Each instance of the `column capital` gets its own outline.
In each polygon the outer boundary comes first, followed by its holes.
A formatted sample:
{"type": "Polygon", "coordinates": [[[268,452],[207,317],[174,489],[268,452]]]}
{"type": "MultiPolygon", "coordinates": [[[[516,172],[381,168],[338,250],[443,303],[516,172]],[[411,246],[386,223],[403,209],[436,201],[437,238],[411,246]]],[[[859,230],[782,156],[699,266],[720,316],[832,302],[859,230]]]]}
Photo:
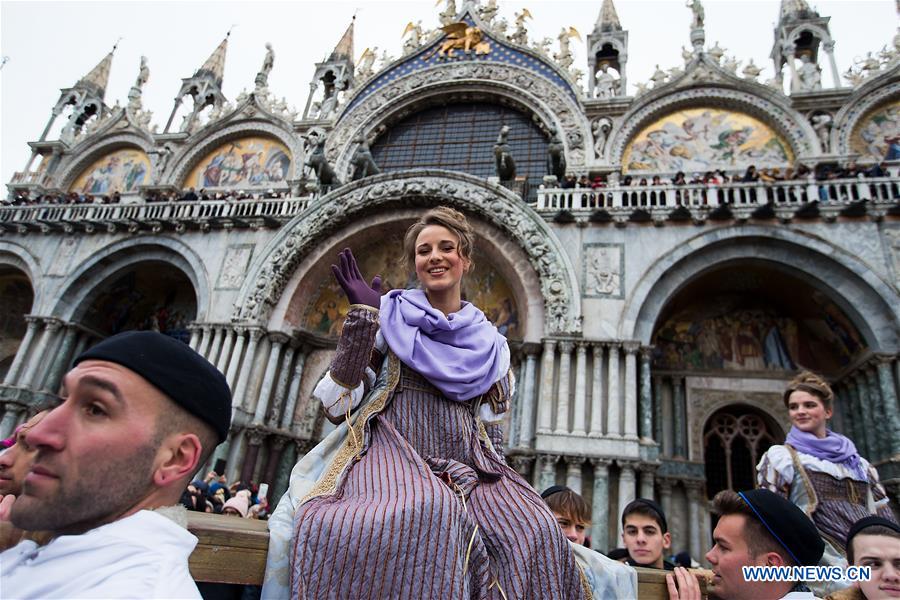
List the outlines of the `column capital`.
{"type": "Polygon", "coordinates": [[[45,326],[48,331],[53,332],[58,331],[64,325],[63,321],[54,317],[50,317],[45,320],[45,326]]]}
{"type": "Polygon", "coordinates": [[[550,351],[552,352],[555,348],[557,342],[553,339],[544,339],[542,343],[543,343],[544,352],[545,351],[550,351]]]}
{"type": "Polygon", "coordinates": [[[687,479],[682,481],[687,491],[688,497],[698,496],[704,485],[704,482],[696,480],[687,479]]]}
{"type": "Polygon", "coordinates": [[[269,434],[268,432],[262,429],[253,427],[246,430],[247,437],[249,445],[254,446],[260,446],[269,434]]]}
{"type": "Polygon", "coordinates": [[[540,353],[541,349],[541,345],[536,343],[523,343],[520,348],[521,352],[528,357],[533,357],[540,353]]]}
{"type": "Polygon", "coordinates": [[[622,343],[624,350],[629,354],[633,354],[637,353],[641,346],[640,342],[634,341],[627,341],[622,343]]]}
{"type": "Polygon", "coordinates": [[[571,353],[571,352],[575,346],[575,341],[566,339],[559,341],[560,352],[566,354],[571,353]]]}
{"type": "Polygon", "coordinates": [[[595,471],[599,470],[603,471],[607,470],[613,461],[611,458],[603,457],[592,457],[588,460],[594,466],[595,471]]]}
{"type": "Polygon", "coordinates": [[[266,333],[264,329],[260,327],[252,326],[247,328],[247,330],[251,341],[257,341],[263,337],[266,333]]]}
{"type": "Polygon", "coordinates": [[[656,346],[650,345],[646,346],[641,346],[640,351],[641,358],[649,361],[652,357],[652,353],[656,346]]]}
{"type": "Polygon", "coordinates": [[[582,355],[586,354],[587,348],[589,343],[583,340],[577,340],[575,343],[577,353],[582,355]]]}
{"type": "Polygon", "coordinates": [[[577,455],[563,455],[562,460],[568,465],[578,464],[578,465],[582,464],[585,460],[585,456],[577,455]]]}
{"type": "Polygon", "coordinates": [[[562,455],[552,454],[539,454],[539,459],[543,465],[554,465],[562,459],[562,455]]]}
{"type": "Polygon", "coordinates": [[[301,439],[294,439],[294,444],[296,448],[297,455],[305,454],[311,450],[315,446],[315,442],[311,440],[301,439]]]}
{"type": "Polygon", "coordinates": [[[673,375],[669,378],[671,378],[672,384],[676,386],[680,386],[684,381],[686,379],[682,376],[677,375],[673,375]]]}
{"type": "Polygon", "coordinates": [[[827,52],[825,53],[830,53],[834,51],[835,44],[835,40],[830,40],[828,41],[823,43],[823,49],[827,52]]]}
{"type": "Polygon", "coordinates": [[[277,332],[269,332],[268,336],[272,344],[277,344],[282,345],[288,342],[291,338],[286,334],[281,332],[275,331],[277,332]]]}
{"type": "Polygon", "coordinates": [[[877,367],[883,364],[887,364],[889,365],[898,359],[898,355],[894,354],[882,353],[877,353],[873,357],[870,363],[877,367]]]}
{"type": "Polygon", "coordinates": [[[610,341],[605,344],[610,350],[619,349],[623,347],[624,342],[620,341],[610,341]]]}
{"type": "Polygon", "coordinates": [[[643,473],[655,474],[655,472],[662,466],[658,463],[641,462],[637,466],[638,470],[643,473]]]}
{"type": "Polygon", "coordinates": [[[244,325],[235,325],[231,328],[237,333],[235,334],[241,335],[245,334],[248,330],[248,327],[244,325]]]}
{"type": "Polygon", "coordinates": [[[631,460],[619,459],[617,457],[616,462],[623,471],[629,470],[633,473],[638,467],[639,461],[635,460],[631,460]]]}
{"type": "Polygon", "coordinates": [[[34,315],[27,315],[24,317],[29,327],[33,326],[36,327],[43,321],[43,317],[38,316],[34,315]]]}
{"type": "Polygon", "coordinates": [[[660,491],[661,495],[671,494],[673,486],[675,485],[676,481],[667,477],[657,477],[655,480],[656,484],[660,486],[660,491]]]}
{"type": "Polygon", "coordinates": [[[270,440],[270,444],[273,450],[280,450],[286,445],[290,438],[286,436],[277,434],[271,436],[270,440]]]}

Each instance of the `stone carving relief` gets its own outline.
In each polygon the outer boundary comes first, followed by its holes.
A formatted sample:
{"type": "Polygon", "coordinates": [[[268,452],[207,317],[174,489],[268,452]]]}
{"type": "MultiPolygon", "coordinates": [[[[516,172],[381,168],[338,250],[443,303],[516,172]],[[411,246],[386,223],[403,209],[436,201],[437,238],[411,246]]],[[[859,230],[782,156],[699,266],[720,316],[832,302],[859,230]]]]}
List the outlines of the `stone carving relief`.
{"type": "Polygon", "coordinates": [[[587,244],[584,249],[584,296],[589,297],[612,297],[623,298],[624,254],[624,244],[587,244]]]}
{"type": "Polygon", "coordinates": [[[388,105],[395,103],[402,97],[422,92],[428,88],[437,86],[446,87],[448,83],[477,81],[481,86],[490,81],[501,94],[515,96],[540,113],[545,113],[537,107],[545,106],[550,109],[549,119],[557,120],[546,124],[556,126],[567,142],[566,159],[574,171],[585,162],[585,148],[584,141],[589,134],[588,125],[569,92],[528,70],[510,65],[493,63],[451,63],[412,73],[394,81],[366,97],[340,118],[328,141],[327,154],[330,161],[336,161],[337,173],[346,173],[349,159],[348,153],[353,139],[362,131],[372,130],[370,121],[383,118],[388,105]]]}
{"type": "Polygon", "coordinates": [[[227,247],[223,260],[219,278],[216,287],[219,289],[238,289],[243,282],[251,260],[254,246],[250,244],[245,244],[241,245],[231,245],[227,247]]]}
{"type": "Polygon", "coordinates": [[[577,285],[568,275],[570,269],[562,259],[566,253],[540,218],[520,207],[521,201],[502,188],[488,185],[470,176],[459,174],[442,178],[414,176],[399,179],[396,174],[385,174],[354,184],[346,185],[323,199],[312,212],[304,217],[302,222],[285,228],[276,248],[269,254],[251,289],[245,285],[243,305],[238,305],[233,316],[235,320],[263,319],[278,301],[287,282],[302,259],[320,239],[356,218],[360,212],[378,205],[427,199],[428,206],[445,203],[456,206],[480,215],[521,245],[540,279],[545,311],[545,332],[550,333],[576,333],[581,329],[577,285]]]}

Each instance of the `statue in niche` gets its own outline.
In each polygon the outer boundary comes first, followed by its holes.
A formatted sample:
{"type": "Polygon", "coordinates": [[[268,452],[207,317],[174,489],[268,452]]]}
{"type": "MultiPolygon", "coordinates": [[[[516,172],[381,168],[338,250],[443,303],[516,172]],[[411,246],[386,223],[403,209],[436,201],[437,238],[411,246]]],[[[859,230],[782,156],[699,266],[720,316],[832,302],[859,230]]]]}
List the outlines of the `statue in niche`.
{"type": "Polygon", "coordinates": [[[548,155],[547,166],[548,174],[556,177],[558,181],[562,181],[566,172],[566,162],[564,145],[559,136],[557,128],[553,127],[550,130],[550,140],[548,144],[548,155]]]}
{"type": "Polygon", "coordinates": [[[597,158],[602,159],[610,130],[612,124],[609,118],[605,117],[601,117],[593,121],[592,126],[592,132],[594,140],[594,151],[597,158]]]}
{"type": "Polygon", "coordinates": [[[705,15],[704,9],[700,0],[688,0],[685,5],[692,10],[692,29],[701,29],[704,27],[705,15]]]}
{"type": "Polygon", "coordinates": [[[369,142],[365,135],[359,135],[355,141],[359,144],[352,158],[351,163],[353,170],[351,179],[354,181],[373,175],[379,174],[381,172],[375,162],[371,152],[369,142]]]}
{"type": "Polygon", "coordinates": [[[271,43],[265,43],[266,52],[262,66],[259,72],[257,73],[255,81],[256,89],[261,90],[266,89],[268,85],[268,76],[274,65],[275,55],[271,43]]]}
{"type": "Polygon", "coordinates": [[[501,182],[514,181],[516,173],[516,166],[510,150],[508,142],[509,126],[503,125],[500,130],[497,141],[494,146],[495,163],[497,175],[501,182]]]}
{"type": "Polygon", "coordinates": [[[615,96],[618,85],[618,79],[610,73],[608,63],[604,62],[600,64],[600,69],[595,76],[596,80],[595,89],[597,98],[611,98],[615,96]]]}
{"type": "Polygon", "coordinates": [[[830,145],[830,133],[833,122],[832,116],[827,113],[822,113],[812,116],[811,120],[820,142],[823,153],[828,153],[830,145]]]}
{"type": "Polygon", "coordinates": [[[805,92],[809,92],[821,89],[821,70],[817,64],[811,60],[810,55],[805,53],[800,56],[801,63],[797,70],[798,82],[797,91],[805,92]]]}
{"type": "Polygon", "coordinates": [[[314,132],[307,137],[307,145],[313,148],[304,164],[312,170],[319,185],[325,187],[341,184],[330,164],[328,163],[325,151],[326,135],[323,133],[316,133],[314,132]]]}
{"type": "Polygon", "coordinates": [[[522,45],[527,45],[528,37],[527,30],[525,26],[525,20],[533,17],[526,7],[520,12],[515,13],[515,29],[510,38],[512,42],[522,45]]]}

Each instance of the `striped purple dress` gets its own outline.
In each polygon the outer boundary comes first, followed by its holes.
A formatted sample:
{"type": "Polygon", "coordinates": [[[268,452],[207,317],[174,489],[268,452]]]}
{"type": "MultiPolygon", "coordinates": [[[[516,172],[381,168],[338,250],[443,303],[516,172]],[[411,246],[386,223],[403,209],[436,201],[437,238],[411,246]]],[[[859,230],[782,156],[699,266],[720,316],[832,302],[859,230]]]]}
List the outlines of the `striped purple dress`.
{"type": "MultiPolygon", "coordinates": [[[[515,471],[508,467],[476,416],[481,397],[461,403],[447,399],[424,378],[389,355],[376,385],[375,396],[355,417],[360,441],[348,440],[350,450],[338,464],[332,480],[298,507],[294,519],[294,540],[291,564],[291,596],[306,599],[334,598],[371,599],[420,598],[481,599],[579,599],[588,595],[568,542],[540,497],[515,471]]],[[[351,309],[331,368],[335,379],[352,385],[362,380],[378,326],[372,312],[351,309]]],[[[498,385],[491,389],[502,395],[506,387],[498,385]]]]}

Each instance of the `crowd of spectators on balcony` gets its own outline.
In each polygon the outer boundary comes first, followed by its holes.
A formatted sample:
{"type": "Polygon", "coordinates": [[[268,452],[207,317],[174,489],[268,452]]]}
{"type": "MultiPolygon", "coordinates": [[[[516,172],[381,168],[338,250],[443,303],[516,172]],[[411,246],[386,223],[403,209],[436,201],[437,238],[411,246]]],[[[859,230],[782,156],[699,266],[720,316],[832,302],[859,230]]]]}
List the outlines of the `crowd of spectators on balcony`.
{"type": "Polygon", "coordinates": [[[54,193],[32,194],[26,190],[17,190],[11,199],[7,198],[0,200],[3,205],[10,206],[21,206],[55,204],[116,204],[122,201],[120,191],[115,191],[111,194],[94,195],[87,193],[79,193],[72,191],[65,193],[54,193]]]}
{"type": "Polygon", "coordinates": [[[290,197],[290,193],[286,191],[277,191],[270,189],[263,191],[252,192],[248,190],[232,190],[211,192],[205,189],[197,191],[192,186],[186,190],[182,190],[180,193],[173,191],[150,191],[145,196],[145,202],[185,202],[208,201],[232,201],[266,199],[277,199],[290,197]]]}

